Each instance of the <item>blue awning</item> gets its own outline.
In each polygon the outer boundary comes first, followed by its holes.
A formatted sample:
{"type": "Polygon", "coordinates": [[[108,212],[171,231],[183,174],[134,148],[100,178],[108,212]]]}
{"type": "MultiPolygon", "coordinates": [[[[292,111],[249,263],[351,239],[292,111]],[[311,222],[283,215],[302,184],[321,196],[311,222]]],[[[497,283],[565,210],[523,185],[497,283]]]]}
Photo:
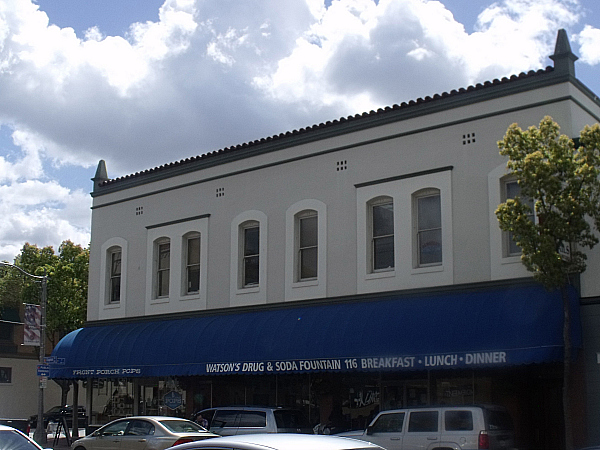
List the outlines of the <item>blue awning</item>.
{"type": "MultiPolygon", "coordinates": [[[[512,286],[407,296],[403,295],[324,304],[282,306],[278,308],[165,320],[148,320],[87,327],[74,331],[61,340],[52,353],[50,378],[189,376],[188,375],[249,374],[362,371],[395,371],[493,367],[563,361],[563,312],[560,292],[549,293],[537,285],[512,286]]],[[[573,348],[581,348],[581,333],[577,295],[571,291],[573,348]]]]}

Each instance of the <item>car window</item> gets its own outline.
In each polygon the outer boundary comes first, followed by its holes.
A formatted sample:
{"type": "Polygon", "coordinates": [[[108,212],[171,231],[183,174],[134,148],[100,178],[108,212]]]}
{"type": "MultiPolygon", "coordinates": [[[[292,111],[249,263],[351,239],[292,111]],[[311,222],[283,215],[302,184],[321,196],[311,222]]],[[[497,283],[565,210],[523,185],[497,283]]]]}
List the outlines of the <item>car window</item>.
{"type": "Polygon", "coordinates": [[[275,418],[276,424],[278,428],[312,428],[310,424],[304,415],[301,411],[291,410],[275,410],[273,413],[275,418]]]}
{"type": "Polygon", "coordinates": [[[211,426],[212,420],[215,414],[216,410],[206,410],[201,412],[203,418],[207,420],[209,424],[209,428],[211,426]]]}
{"type": "Polygon", "coordinates": [[[144,420],[132,420],[128,429],[127,430],[126,435],[142,436],[149,435],[153,435],[155,431],[155,428],[153,424],[144,420]]]}
{"type": "Polygon", "coordinates": [[[473,430],[473,421],[472,412],[467,410],[454,410],[450,411],[446,411],[444,415],[444,425],[446,431],[469,431],[473,430]]]}
{"type": "Polygon", "coordinates": [[[408,430],[410,432],[434,432],[438,431],[438,411],[420,411],[416,412],[414,411],[410,413],[409,419],[408,430]]]}
{"type": "Polygon", "coordinates": [[[266,413],[261,411],[242,411],[240,414],[240,418],[239,427],[266,427],[266,413]]]}
{"type": "Polygon", "coordinates": [[[130,421],[128,420],[123,420],[118,422],[110,424],[99,430],[101,435],[108,436],[119,436],[124,435],[126,429],[130,421]]]}
{"type": "Polygon", "coordinates": [[[186,420],[160,420],[160,423],[164,426],[170,431],[176,433],[197,432],[204,431],[201,426],[200,426],[194,422],[186,420]]]}
{"type": "Polygon", "coordinates": [[[15,450],[39,450],[39,447],[38,447],[22,435],[15,431],[11,430],[2,430],[0,433],[0,448],[4,449],[15,450]]]}
{"type": "Polygon", "coordinates": [[[234,427],[236,422],[237,414],[238,416],[238,411],[234,410],[221,410],[216,412],[210,427],[224,428],[222,427],[234,427]]]}
{"type": "Polygon", "coordinates": [[[396,413],[382,414],[370,428],[370,431],[374,433],[389,432],[401,432],[402,430],[405,414],[404,412],[400,413],[396,413]]]}

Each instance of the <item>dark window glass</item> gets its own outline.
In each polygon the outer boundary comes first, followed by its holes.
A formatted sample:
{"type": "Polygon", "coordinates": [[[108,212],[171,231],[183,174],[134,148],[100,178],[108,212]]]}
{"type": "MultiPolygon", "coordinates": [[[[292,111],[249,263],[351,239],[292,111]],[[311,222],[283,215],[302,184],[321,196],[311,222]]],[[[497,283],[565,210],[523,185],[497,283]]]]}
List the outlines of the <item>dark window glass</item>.
{"type": "Polygon", "coordinates": [[[120,302],[121,284],[121,251],[116,251],[111,253],[111,262],[110,285],[110,302],[115,303],[120,302]]]}
{"type": "Polygon", "coordinates": [[[300,218],[299,223],[299,269],[300,271],[299,276],[300,280],[305,279],[316,278],[318,273],[318,217],[315,215],[308,217],[300,218]]]}
{"type": "Polygon", "coordinates": [[[0,367],[0,384],[3,383],[11,383],[12,381],[12,368],[10,367],[0,367]]]}
{"type": "Polygon", "coordinates": [[[149,422],[142,420],[132,420],[126,434],[129,435],[137,436],[154,435],[154,425],[149,422]]]}
{"type": "MultiPolygon", "coordinates": [[[[517,181],[505,182],[505,200],[512,199],[518,196],[522,197],[521,198],[521,202],[528,205],[531,209],[531,214],[528,215],[528,218],[533,221],[536,219],[533,212],[535,207],[533,200],[528,198],[524,196],[520,196],[521,189],[517,181]]],[[[507,241],[507,256],[519,255],[522,253],[521,249],[513,239],[513,232],[508,232],[507,241]]]]}
{"type": "Polygon", "coordinates": [[[243,411],[240,415],[239,427],[266,427],[266,413],[259,411],[243,411]]]}
{"type": "Polygon", "coordinates": [[[243,286],[250,286],[259,284],[259,226],[244,228],[244,249],[243,286]]]}
{"type": "Polygon", "coordinates": [[[187,238],[187,293],[194,293],[199,291],[200,279],[200,237],[187,238]]]}
{"type": "Polygon", "coordinates": [[[373,205],[372,210],[372,226],[373,232],[372,241],[373,263],[373,270],[389,269],[394,267],[394,231],[393,202],[388,203],[373,205]]]}
{"type": "Polygon", "coordinates": [[[218,411],[215,415],[211,424],[211,427],[223,428],[224,427],[232,427],[236,426],[236,419],[238,415],[238,411],[226,410],[218,411]]]}
{"type": "Polygon", "coordinates": [[[382,414],[372,426],[370,431],[373,433],[392,432],[400,432],[402,431],[405,413],[390,413],[388,414],[382,414]]]}
{"type": "Polygon", "coordinates": [[[300,411],[290,410],[277,410],[273,412],[278,429],[279,428],[312,428],[310,424],[304,415],[300,411]]]}
{"type": "Polygon", "coordinates": [[[441,221],[441,211],[440,194],[427,196],[417,198],[417,230],[418,262],[419,266],[425,265],[438,264],[442,262],[442,244],[441,221]]]}
{"type": "Polygon", "coordinates": [[[438,432],[438,411],[420,411],[418,412],[412,412],[409,417],[408,432],[438,432]]]}
{"type": "Polygon", "coordinates": [[[170,243],[165,243],[163,244],[159,244],[158,249],[158,262],[157,285],[157,296],[160,297],[169,296],[169,286],[170,264],[170,243]]]}
{"type": "Polygon", "coordinates": [[[124,435],[130,421],[128,420],[123,420],[118,422],[108,425],[101,430],[101,434],[104,436],[120,436],[124,435]]]}
{"type": "Polygon", "coordinates": [[[468,431],[473,430],[473,419],[471,411],[465,411],[457,410],[455,411],[446,411],[444,416],[445,424],[445,431],[468,431]]]}

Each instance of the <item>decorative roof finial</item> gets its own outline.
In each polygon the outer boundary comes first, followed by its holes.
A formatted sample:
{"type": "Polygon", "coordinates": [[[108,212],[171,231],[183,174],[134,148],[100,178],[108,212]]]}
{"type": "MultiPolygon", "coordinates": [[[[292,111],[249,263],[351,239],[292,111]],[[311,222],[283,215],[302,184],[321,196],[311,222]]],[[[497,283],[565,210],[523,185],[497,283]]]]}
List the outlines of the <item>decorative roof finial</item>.
{"type": "Polygon", "coordinates": [[[560,29],[558,32],[554,54],[549,57],[554,61],[555,73],[564,74],[575,76],[575,71],[574,62],[579,58],[574,54],[572,53],[566,30],[560,29]]]}
{"type": "Polygon", "coordinates": [[[102,182],[110,180],[109,179],[107,173],[106,165],[104,160],[100,160],[98,164],[95,176],[91,179],[94,183],[94,186],[93,191],[97,191],[96,190],[102,182]]]}

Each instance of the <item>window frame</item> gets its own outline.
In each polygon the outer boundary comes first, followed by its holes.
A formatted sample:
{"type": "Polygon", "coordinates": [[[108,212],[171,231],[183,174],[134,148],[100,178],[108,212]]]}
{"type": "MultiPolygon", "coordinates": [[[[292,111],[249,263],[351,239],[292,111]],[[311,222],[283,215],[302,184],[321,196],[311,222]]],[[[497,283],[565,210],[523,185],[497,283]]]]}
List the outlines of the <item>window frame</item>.
{"type": "Polygon", "coordinates": [[[155,255],[154,286],[154,297],[157,299],[162,299],[169,298],[170,292],[170,283],[171,279],[170,275],[171,269],[171,240],[164,238],[155,241],[155,255]],[[162,251],[160,247],[168,246],[168,267],[161,268],[161,262],[162,260],[161,255],[166,252],[162,251]],[[165,285],[162,277],[166,272],[167,277],[166,284],[166,293],[162,294],[161,287],[165,285]]]}
{"type": "Polygon", "coordinates": [[[396,226],[394,218],[394,201],[392,197],[388,196],[381,196],[368,202],[368,206],[370,250],[370,273],[377,273],[393,271],[395,268],[395,257],[396,251],[395,246],[396,230],[396,226]],[[392,233],[388,234],[375,236],[375,231],[376,227],[375,220],[375,208],[383,207],[391,204],[392,228],[392,233]],[[385,267],[376,267],[377,255],[376,257],[377,248],[376,241],[386,239],[391,238],[392,244],[392,265],[385,267]]]}
{"type": "Polygon", "coordinates": [[[108,304],[119,304],[121,301],[121,289],[123,257],[123,252],[121,247],[114,247],[107,252],[111,255],[107,258],[109,264],[108,277],[108,304]],[[114,272],[115,264],[115,257],[118,253],[119,257],[119,269],[118,274],[114,272]],[[118,278],[118,295],[115,300],[115,282],[118,278]]]}
{"type": "Polygon", "coordinates": [[[183,296],[196,295],[200,292],[201,286],[201,272],[202,246],[201,235],[197,232],[188,232],[183,237],[183,246],[184,262],[185,266],[183,271],[184,277],[183,296]],[[190,241],[198,240],[197,248],[198,248],[197,262],[190,262],[190,241]],[[193,268],[197,268],[197,280],[192,280],[197,282],[197,289],[192,290],[190,285],[191,279],[190,273],[193,268]]]}
{"type": "Polygon", "coordinates": [[[295,273],[295,282],[303,282],[315,280],[318,280],[319,272],[319,218],[318,211],[314,210],[305,210],[296,214],[295,219],[296,226],[295,239],[296,244],[295,273]],[[314,227],[316,242],[304,246],[302,245],[303,227],[302,225],[304,220],[316,220],[316,223],[314,227]],[[314,275],[303,277],[302,274],[304,258],[309,252],[314,254],[315,265],[312,269],[311,273],[314,272],[314,275]]]}
{"type": "MultiPolygon", "coordinates": [[[[528,215],[529,219],[535,222],[537,221],[537,217],[535,213],[535,206],[534,201],[526,196],[522,196],[520,195],[521,189],[515,176],[506,176],[501,181],[501,199],[503,203],[510,199],[514,199],[516,196],[521,196],[522,202],[527,202],[531,208],[532,212],[528,215]],[[515,195],[509,196],[508,189],[509,185],[515,185],[518,187],[518,191],[515,195]]],[[[504,258],[510,258],[519,257],[522,255],[522,251],[514,241],[512,238],[512,232],[508,231],[502,231],[502,254],[504,258]]]]}
{"type": "Polygon", "coordinates": [[[240,225],[240,235],[241,239],[240,252],[241,250],[240,259],[241,288],[252,288],[260,285],[260,263],[260,247],[261,243],[260,234],[260,222],[252,220],[253,221],[247,221],[240,225]],[[247,232],[250,230],[256,230],[256,237],[257,241],[255,246],[256,248],[255,253],[247,253],[247,247],[248,239],[247,232]],[[256,260],[255,266],[256,280],[248,281],[248,268],[247,264],[252,260],[256,260]]]}
{"type": "Polygon", "coordinates": [[[443,223],[442,198],[440,189],[436,188],[424,188],[412,194],[413,212],[413,256],[415,268],[423,268],[439,266],[443,265],[444,260],[443,245],[443,223]],[[421,235],[432,232],[439,232],[439,249],[440,255],[438,260],[431,262],[422,262],[421,235]],[[438,197],[438,207],[437,214],[439,217],[439,224],[433,227],[421,228],[420,201],[434,197],[438,197]]]}

